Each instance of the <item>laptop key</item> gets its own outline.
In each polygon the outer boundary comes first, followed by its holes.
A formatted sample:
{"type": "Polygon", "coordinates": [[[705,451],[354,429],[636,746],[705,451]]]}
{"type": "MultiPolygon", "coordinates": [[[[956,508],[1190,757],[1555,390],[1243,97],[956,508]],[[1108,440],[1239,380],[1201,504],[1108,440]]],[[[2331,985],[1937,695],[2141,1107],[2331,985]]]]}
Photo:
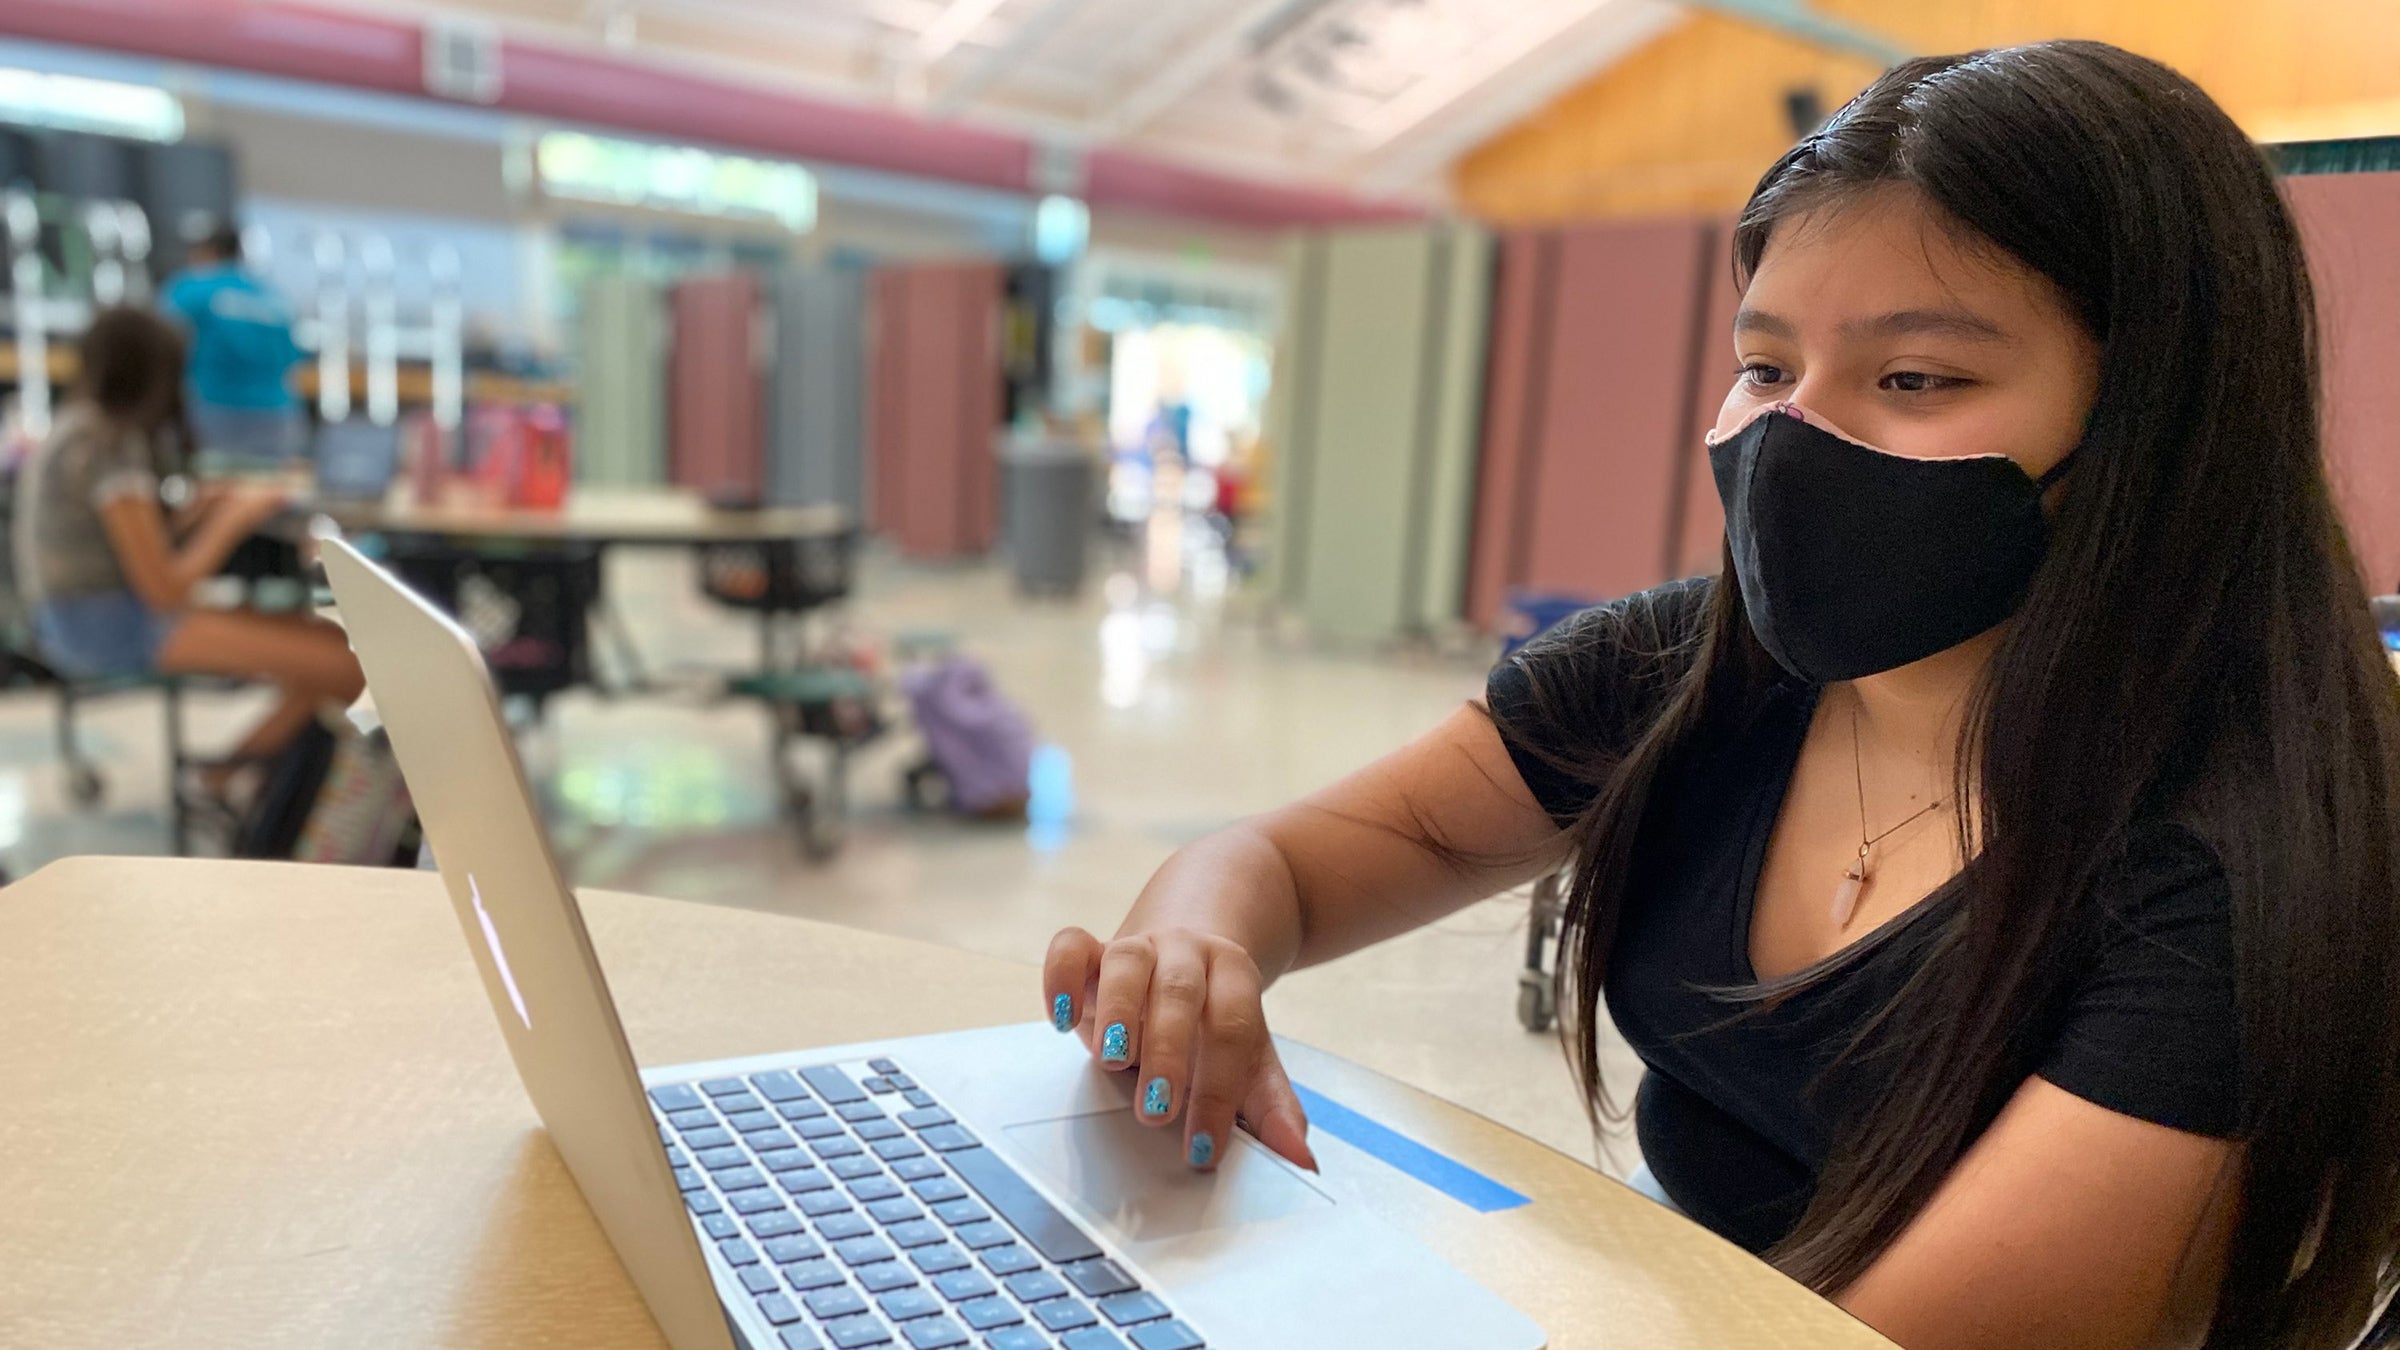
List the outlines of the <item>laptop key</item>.
{"type": "Polygon", "coordinates": [[[787,1210],[764,1211],[747,1219],[747,1226],[754,1237],[762,1239],[793,1234],[801,1231],[801,1221],[787,1210]]]}
{"type": "Polygon", "coordinates": [[[985,1298],[995,1293],[995,1286],[980,1273],[970,1268],[941,1274],[933,1280],[934,1287],[945,1297],[960,1302],[985,1298]]]}
{"type": "Polygon", "coordinates": [[[903,1197],[901,1187],[889,1177],[878,1174],[862,1177],[847,1184],[853,1197],[863,1202],[880,1202],[903,1197]]]}
{"type": "Polygon", "coordinates": [[[701,1222],[704,1230],[710,1238],[719,1240],[739,1235],[739,1229],[732,1217],[720,1211],[702,1217],[701,1222]]]}
{"type": "Polygon", "coordinates": [[[877,1141],[899,1137],[902,1133],[901,1127],[886,1118],[877,1120],[860,1122],[854,1128],[853,1133],[862,1140],[877,1141]]]}
{"type": "Polygon", "coordinates": [[[829,1117],[829,1110],[821,1103],[810,1098],[776,1103],[776,1110],[787,1120],[796,1122],[829,1117]]]}
{"type": "Polygon", "coordinates": [[[779,1334],[783,1350],[824,1350],[824,1343],[811,1328],[802,1325],[784,1327],[779,1334]]]}
{"type": "Polygon", "coordinates": [[[688,1167],[674,1168],[674,1174],[680,1191],[689,1192],[704,1190],[707,1185],[698,1169],[688,1167]]]}
{"type": "Polygon", "coordinates": [[[968,1256],[957,1248],[945,1242],[916,1249],[909,1253],[910,1262],[929,1277],[968,1267],[970,1263],[968,1256]]]}
{"type": "Polygon", "coordinates": [[[820,1117],[798,1121],[795,1127],[802,1138],[813,1141],[844,1136],[846,1132],[841,1122],[829,1116],[820,1117]]]}
{"type": "Polygon", "coordinates": [[[871,1101],[862,1099],[835,1105],[835,1113],[846,1121],[857,1122],[887,1118],[879,1106],[871,1101]]]}
{"type": "Polygon", "coordinates": [[[925,1149],[914,1140],[903,1137],[878,1140],[872,1146],[872,1151],[879,1157],[888,1162],[922,1155],[925,1149]]]}
{"type": "Polygon", "coordinates": [[[1169,1317],[1169,1308],[1150,1291],[1138,1290],[1102,1298],[1098,1302],[1099,1311],[1117,1326],[1128,1326],[1169,1317]]]}
{"type": "Polygon", "coordinates": [[[845,1284],[841,1270],[829,1260],[813,1259],[786,1266],[783,1272],[785,1281],[796,1291],[807,1292],[845,1284]]]}
{"type": "Polygon", "coordinates": [[[1067,1266],[1063,1274],[1087,1297],[1096,1299],[1137,1289],[1140,1284],[1114,1262],[1106,1259],[1096,1259],[1067,1266]]]}
{"type": "Polygon", "coordinates": [[[993,1152],[974,1146],[945,1155],[951,1167],[1043,1257],[1063,1265],[1103,1255],[1095,1244],[993,1152]]]}
{"type": "Polygon", "coordinates": [[[834,1180],[825,1173],[811,1168],[806,1170],[789,1170],[776,1173],[776,1181],[788,1193],[795,1197],[833,1190],[834,1180]]]}
{"type": "Polygon", "coordinates": [[[829,1241],[838,1241],[871,1235],[876,1229],[865,1217],[853,1212],[844,1212],[827,1216],[818,1220],[816,1225],[818,1236],[829,1241]]]}
{"type": "Polygon", "coordinates": [[[913,1286],[917,1278],[908,1268],[894,1261],[862,1267],[853,1272],[860,1285],[871,1293],[880,1294],[913,1286]]]}
{"type": "Polygon", "coordinates": [[[856,1316],[829,1324],[824,1330],[837,1350],[857,1350],[861,1347],[885,1344],[891,1340],[891,1333],[880,1320],[869,1316],[856,1316]]]}
{"type": "Polygon", "coordinates": [[[935,1105],[935,1101],[930,1094],[921,1089],[909,1088],[903,1090],[903,1097],[911,1107],[923,1108],[935,1105]]]}
{"type": "Polygon", "coordinates": [[[770,1189],[743,1190],[728,1196],[727,1204],[736,1212],[745,1216],[782,1208],[784,1204],[783,1198],[770,1189]]]}
{"type": "Polygon", "coordinates": [[[905,1112],[900,1116],[901,1122],[912,1130],[920,1130],[936,1126],[953,1123],[954,1119],[945,1109],[936,1106],[916,1109],[905,1112]]]}
{"type": "Polygon", "coordinates": [[[1137,1327],[1129,1333],[1138,1350],[1202,1350],[1204,1343],[1201,1337],[1181,1321],[1170,1321],[1137,1327]]]}
{"type": "Polygon", "coordinates": [[[822,1320],[831,1320],[868,1311],[867,1301],[856,1291],[844,1285],[837,1288],[829,1288],[808,1294],[803,1301],[811,1314],[822,1320]]]}
{"type": "Polygon", "coordinates": [[[1053,1333],[1064,1332],[1096,1324],[1098,1319],[1091,1309],[1072,1297],[1062,1297],[1035,1304],[1030,1309],[1036,1320],[1053,1333]]]}
{"type": "Polygon", "coordinates": [[[802,1213],[813,1219],[850,1211],[851,1207],[847,1199],[836,1191],[826,1190],[814,1192],[797,1197],[795,1201],[802,1213]]]}
{"type": "Polygon", "coordinates": [[[720,1213],[724,1207],[714,1194],[704,1190],[684,1193],[685,1202],[694,1215],[705,1216],[720,1213]]]}
{"type": "Polygon", "coordinates": [[[743,1166],[714,1173],[714,1179],[719,1189],[727,1194],[762,1188],[768,1184],[766,1175],[753,1167],[743,1166]]]}
{"type": "Polygon", "coordinates": [[[1126,1350],[1125,1343],[1109,1330],[1095,1326],[1074,1331],[1063,1337],[1060,1343],[1064,1350],[1126,1350]]]}
{"type": "Polygon", "coordinates": [[[704,1107],[670,1112],[667,1118],[679,1133],[712,1127],[716,1124],[716,1114],[704,1107]]]}
{"type": "Polygon", "coordinates": [[[885,1295],[877,1300],[877,1305],[885,1316],[895,1322],[903,1322],[942,1311],[942,1304],[934,1295],[920,1288],[910,1288],[885,1295]]]}
{"type": "Polygon", "coordinates": [[[827,1168],[832,1174],[846,1181],[851,1181],[880,1175],[881,1169],[874,1159],[860,1155],[835,1159],[827,1168]]]}
{"type": "Polygon", "coordinates": [[[781,1286],[774,1271],[764,1266],[747,1266],[740,1269],[739,1276],[746,1290],[753,1296],[775,1293],[781,1286]]]}
{"type": "Polygon", "coordinates": [[[893,1249],[885,1242],[877,1237],[863,1236],[835,1242],[833,1246],[834,1253],[844,1264],[855,1267],[893,1259],[893,1249]]]}
{"type": "Polygon", "coordinates": [[[983,1222],[991,1218],[990,1212],[973,1200],[963,1198],[943,1202],[933,1206],[933,1212],[945,1223],[957,1226],[983,1222]]]}
{"type": "Polygon", "coordinates": [[[899,1090],[886,1078],[879,1075],[864,1080],[861,1085],[868,1093],[880,1095],[893,1093],[899,1090]]]}
{"type": "Polygon", "coordinates": [[[739,1113],[758,1112],[766,1109],[763,1103],[756,1097],[744,1092],[714,1099],[714,1105],[718,1111],[729,1116],[739,1113]]]}
{"type": "Polygon", "coordinates": [[[798,1307],[787,1294],[773,1293],[757,1299],[760,1312],[772,1325],[783,1326],[800,1320],[801,1313],[798,1307]]]}
{"type": "Polygon", "coordinates": [[[954,1235],[955,1240],[971,1250],[979,1251],[1012,1243],[1015,1235],[1004,1225],[990,1220],[980,1223],[959,1226],[954,1235]]]}
{"type": "Polygon", "coordinates": [[[886,1235],[892,1243],[903,1249],[910,1249],[928,1246],[944,1241],[946,1236],[941,1226],[928,1220],[919,1219],[891,1224],[886,1229],[886,1235]]]}
{"type": "Polygon", "coordinates": [[[732,1132],[719,1127],[710,1127],[684,1132],[683,1141],[687,1148],[697,1151],[731,1144],[735,1138],[732,1132]]]}
{"type": "Polygon", "coordinates": [[[826,1160],[859,1155],[862,1151],[860,1143],[846,1137],[829,1137],[812,1142],[811,1147],[820,1158],[826,1160]]]}
{"type": "Polygon", "coordinates": [[[919,1138],[925,1146],[945,1154],[977,1146],[979,1142],[975,1135],[957,1124],[930,1127],[920,1133],[919,1138]]]}
{"type": "Polygon", "coordinates": [[[827,1065],[798,1069],[799,1075],[819,1098],[829,1103],[838,1104],[864,1100],[865,1094],[838,1067],[827,1065]]]}
{"type": "MultiPolygon", "coordinates": [[[[906,1198],[895,1195],[889,1197],[868,1201],[868,1212],[880,1223],[888,1225],[902,1224],[923,1219],[923,1212],[906,1198]]],[[[853,1188],[853,1195],[862,1200],[868,1199],[861,1192],[864,1188],[853,1188]]]]}
{"type": "Polygon", "coordinates": [[[899,1067],[896,1062],[888,1057],[881,1057],[869,1060],[868,1067],[877,1074],[887,1075],[899,1072],[899,1067]]]}
{"type": "Polygon", "coordinates": [[[943,1175],[943,1170],[937,1158],[926,1157],[903,1160],[894,1164],[891,1170],[904,1181],[914,1182],[943,1175]]]}
{"type": "Polygon", "coordinates": [[[913,1350],[948,1350],[968,1343],[968,1335],[947,1317],[935,1317],[907,1323],[901,1329],[904,1337],[913,1350]]]}
{"type": "Polygon", "coordinates": [[[807,1169],[816,1165],[811,1156],[796,1147],[784,1147],[761,1153],[758,1160],[761,1165],[773,1172],[807,1169]]]}
{"type": "Polygon", "coordinates": [[[904,1073],[886,1073],[886,1078],[895,1088],[905,1091],[917,1089],[917,1085],[913,1079],[904,1073]]]}
{"type": "Polygon", "coordinates": [[[650,1089],[648,1096],[662,1111],[675,1112],[704,1106],[704,1099],[690,1084],[668,1084],[650,1089]]]}
{"type": "Polygon", "coordinates": [[[802,1235],[788,1235],[767,1239],[762,1244],[762,1249],[768,1258],[780,1265],[788,1265],[819,1258],[824,1254],[821,1246],[810,1238],[802,1235]]]}
{"type": "Polygon", "coordinates": [[[790,1149],[794,1143],[790,1135],[779,1128],[746,1131],[743,1136],[744,1143],[753,1151],[761,1155],[771,1152],[790,1149]]]}
{"type": "Polygon", "coordinates": [[[1039,1268],[1040,1262],[1032,1253],[1021,1246],[1012,1244],[980,1253],[979,1258],[986,1269],[996,1276],[1005,1277],[1039,1268]]]}
{"type": "Polygon", "coordinates": [[[728,1114],[726,1118],[728,1125],[737,1132],[747,1133],[776,1127],[779,1123],[775,1115],[763,1109],[728,1114]]]}
{"type": "Polygon", "coordinates": [[[721,1169],[748,1165],[749,1156],[744,1149],[733,1145],[725,1145],[701,1150],[692,1156],[701,1167],[714,1171],[721,1169]]]}
{"type": "Polygon", "coordinates": [[[769,1101],[782,1102],[806,1098],[808,1094],[795,1075],[787,1071],[774,1071],[752,1076],[750,1082],[754,1090],[769,1101]]]}
{"type": "Polygon", "coordinates": [[[1016,1306],[1006,1298],[988,1296],[962,1303],[957,1314],[975,1331],[987,1331],[999,1327],[1021,1323],[1023,1319],[1016,1306]]]}
{"type": "Polygon", "coordinates": [[[1010,1293],[1020,1301],[1030,1304],[1063,1296],[1068,1292],[1066,1286],[1053,1274],[1044,1270],[1033,1270],[1002,1281],[1010,1293]]]}
{"type": "Polygon", "coordinates": [[[718,1097],[747,1092],[747,1087],[740,1078],[719,1078],[702,1082],[699,1087],[710,1097],[718,1097]]]}
{"type": "Polygon", "coordinates": [[[760,1261],[759,1254],[748,1241],[737,1237],[719,1242],[718,1249],[723,1259],[729,1264],[737,1267],[756,1264],[760,1261]]]}
{"type": "Polygon", "coordinates": [[[987,1350],[1050,1350],[1051,1343],[1039,1330],[1024,1326],[1014,1326],[996,1332],[987,1337],[985,1343],[987,1350]]]}

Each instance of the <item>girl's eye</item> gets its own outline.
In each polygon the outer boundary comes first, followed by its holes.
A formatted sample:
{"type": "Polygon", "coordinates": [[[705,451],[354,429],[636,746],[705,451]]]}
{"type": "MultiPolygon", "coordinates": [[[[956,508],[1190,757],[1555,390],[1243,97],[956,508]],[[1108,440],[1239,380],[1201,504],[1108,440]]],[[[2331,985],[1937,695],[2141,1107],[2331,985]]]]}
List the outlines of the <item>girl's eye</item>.
{"type": "Polygon", "coordinates": [[[1761,363],[1745,364],[1740,373],[1740,379],[1755,387],[1770,387],[1783,382],[1785,373],[1781,368],[1761,363]]]}
{"type": "Polygon", "coordinates": [[[1912,393],[1936,392],[1963,386],[1971,382],[1963,379],[1915,371],[1898,371],[1884,376],[1879,382],[1880,387],[1890,391],[1912,393]]]}

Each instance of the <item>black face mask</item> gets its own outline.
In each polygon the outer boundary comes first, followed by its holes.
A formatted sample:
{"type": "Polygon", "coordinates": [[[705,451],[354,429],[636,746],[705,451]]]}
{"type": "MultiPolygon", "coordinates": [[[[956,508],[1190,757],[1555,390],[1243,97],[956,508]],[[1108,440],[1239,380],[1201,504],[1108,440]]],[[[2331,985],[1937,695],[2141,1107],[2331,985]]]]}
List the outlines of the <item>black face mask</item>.
{"type": "Polygon", "coordinates": [[[1778,404],[1708,450],[1749,622],[1762,645],[1787,670],[1812,684],[1854,679],[1918,661],[1987,631],[2015,613],[2046,551],[2050,534],[2041,495],[2067,469],[2072,454],[2037,481],[2004,456],[1922,460],[1878,451],[1815,425],[1795,406],[1778,404]]]}

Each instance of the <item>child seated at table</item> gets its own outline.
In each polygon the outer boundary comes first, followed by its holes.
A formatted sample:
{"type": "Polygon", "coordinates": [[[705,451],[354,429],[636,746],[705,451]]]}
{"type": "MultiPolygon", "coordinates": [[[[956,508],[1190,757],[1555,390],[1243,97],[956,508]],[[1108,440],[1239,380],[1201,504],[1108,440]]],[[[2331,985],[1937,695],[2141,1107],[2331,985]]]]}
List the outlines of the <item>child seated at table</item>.
{"type": "MultiPolygon", "coordinates": [[[[340,628],[314,616],[194,606],[194,592],[285,501],[279,490],[255,485],[204,487],[172,515],[162,500],[159,448],[178,431],[184,343],[175,330],[150,312],[118,307],[96,314],[80,344],[81,374],[44,442],[20,468],[14,525],[19,569],[41,654],[62,674],[85,679],[148,674],[207,674],[259,680],[275,685],[282,698],[236,747],[232,764],[271,754],[291,740],[323,704],[347,706],[363,688],[363,676],[340,628]]],[[[206,786],[221,793],[231,767],[211,772],[206,786]]]]}

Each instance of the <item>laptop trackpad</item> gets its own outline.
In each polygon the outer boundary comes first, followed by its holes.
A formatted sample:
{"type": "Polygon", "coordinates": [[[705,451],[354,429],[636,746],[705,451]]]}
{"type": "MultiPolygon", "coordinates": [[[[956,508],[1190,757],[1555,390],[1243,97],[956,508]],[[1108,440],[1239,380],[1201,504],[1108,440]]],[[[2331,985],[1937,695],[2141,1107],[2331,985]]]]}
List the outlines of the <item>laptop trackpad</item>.
{"type": "Polygon", "coordinates": [[[1211,1229],[1257,1223],[1333,1202],[1246,1138],[1227,1150],[1214,1174],[1195,1172],[1183,1160],[1184,1133],[1180,1127],[1152,1128],[1138,1123],[1127,1110],[1114,1111],[1013,1125],[1003,1131],[1012,1150],[1049,1185],[1107,1223],[1128,1240],[1137,1242],[1178,1237],[1211,1229]]]}

